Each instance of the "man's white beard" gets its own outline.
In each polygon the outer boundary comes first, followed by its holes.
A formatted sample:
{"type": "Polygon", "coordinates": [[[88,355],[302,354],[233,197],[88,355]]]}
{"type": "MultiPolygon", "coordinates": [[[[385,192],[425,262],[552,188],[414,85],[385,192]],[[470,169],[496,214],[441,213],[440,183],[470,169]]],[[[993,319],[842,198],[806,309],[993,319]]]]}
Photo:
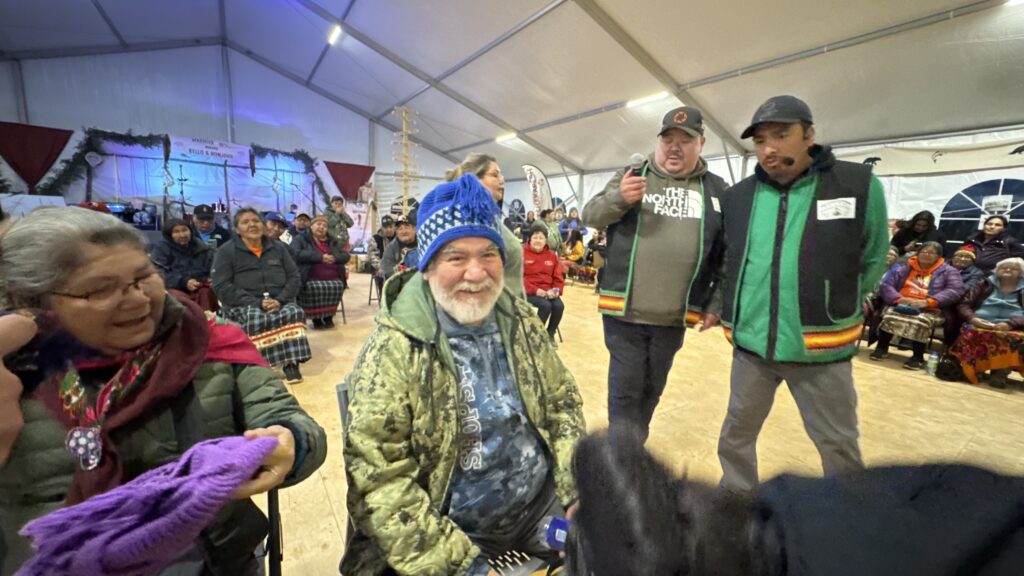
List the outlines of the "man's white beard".
{"type": "Polygon", "coordinates": [[[428,284],[435,301],[440,308],[460,324],[465,325],[475,324],[484,320],[491,312],[504,287],[504,278],[500,276],[498,281],[488,279],[481,283],[459,282],[449,292],[436,286],[434,282],[428,280],[428,284]],[[463,290],[479,290],[489,295],[480,302],[461,302],[452,294],[463,290]]]}

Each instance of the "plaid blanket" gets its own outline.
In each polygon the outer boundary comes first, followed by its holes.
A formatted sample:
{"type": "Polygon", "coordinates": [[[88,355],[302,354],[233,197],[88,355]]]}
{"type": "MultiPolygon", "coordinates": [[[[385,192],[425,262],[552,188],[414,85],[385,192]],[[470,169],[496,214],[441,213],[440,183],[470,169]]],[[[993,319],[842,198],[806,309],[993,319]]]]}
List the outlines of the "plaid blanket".
{"type": "Polygon", "coordinates": [[[340,280],[309,280],[304,285],[297,299],[298,304],[304,312],[307,319],[313,320],[333,317],[336,313],[344,291],[344,283],[340,280]]]}
{"type": "Polygon", "coordinates": [[[269,364],[274,366],[308,361],[312,355],[306,333],[305,315],[300,307],[293,303],[288,303],[275,313],[267,313],[257,307],[238,307],[221,310],[224,316],[240,325],[269,364]]]}

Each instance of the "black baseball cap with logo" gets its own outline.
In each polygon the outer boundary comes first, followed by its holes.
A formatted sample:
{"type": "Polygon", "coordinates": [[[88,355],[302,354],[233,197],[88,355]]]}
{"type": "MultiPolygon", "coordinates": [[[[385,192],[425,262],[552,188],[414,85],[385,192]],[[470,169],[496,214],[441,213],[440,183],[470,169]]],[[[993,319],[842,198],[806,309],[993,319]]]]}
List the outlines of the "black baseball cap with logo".
{"type": "Polygon", "coordinates": [[[382,227],[391,226],[395,224],[395,220],[390,215],[386,215],[381,218],[381,225],[382,227]]]}
{"type": "Polygon", "coordinates": [[[663,118],[661,130],[659,131],[658,136],[663,135],[668,129],[677,128],[681,129],[693,137],[703,136],[705,128],[700,110],[696,108],[687,106],[683,106],[668,111],[663,118]]]}
{"type": "Polygon", "coordinates": [[[213,219],[215,215],[212,205],[202,204],[195,206],[193,213],[194,217],[198,219],[213,219]]]}
{"type": "Polygon", "coordinates": [[[408,215],[399,215],[396,220],[397,226],[405,225],[416,226],[415,217],[411,213],[408,215]]]}
{"type": "Polygon", "coordinates": [[[741,138],[745,139],[753,136],[759,124],[769,122],[791,124],[802,122],[813,124],[813,117],[809,106],[799,98],[789,95],[781,95],[770,98],[761,105],[754,114],[750,124],[742,133],[741,138]]]}

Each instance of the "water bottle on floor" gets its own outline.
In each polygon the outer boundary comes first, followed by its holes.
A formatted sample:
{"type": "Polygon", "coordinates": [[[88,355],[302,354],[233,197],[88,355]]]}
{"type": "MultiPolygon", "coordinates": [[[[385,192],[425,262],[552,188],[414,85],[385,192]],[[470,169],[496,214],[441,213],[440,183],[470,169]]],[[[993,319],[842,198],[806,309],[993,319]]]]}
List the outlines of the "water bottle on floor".
{"type": "Polygon", "coordinates": [[[934,376],[936,372],[939,360],[939,355],[935,352],[931,352],[927,361],[926,366],[927,375],[934,376]]]}

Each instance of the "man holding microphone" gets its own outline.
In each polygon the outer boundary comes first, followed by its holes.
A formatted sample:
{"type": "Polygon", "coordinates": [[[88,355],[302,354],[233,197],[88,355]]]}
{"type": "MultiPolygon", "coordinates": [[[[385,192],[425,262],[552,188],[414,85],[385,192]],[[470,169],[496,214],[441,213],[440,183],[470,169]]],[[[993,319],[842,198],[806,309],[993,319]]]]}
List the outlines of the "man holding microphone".
{"type": "Polygon", "coordinates": [[[599,310],[603,314],[605,342],[611,356],[608,380],[609,426],[635,426],[645,440],[675,355],[682,346],[686,325],[698,323],[710,297],[713,267],[706,264],[717,259],[721,218],[719,195],[727,187],[723,179],[707,171],[707,162],[700,156],[705,140],[701,110],[685,106],[670,110],[663,119],[654,153],[645,158],[635,153],[633,165],[617,172],[601,192],[589,201],[583,211],[584,225],[600,229],[607,226],[607,257],[600,289],[599,310]]]}

